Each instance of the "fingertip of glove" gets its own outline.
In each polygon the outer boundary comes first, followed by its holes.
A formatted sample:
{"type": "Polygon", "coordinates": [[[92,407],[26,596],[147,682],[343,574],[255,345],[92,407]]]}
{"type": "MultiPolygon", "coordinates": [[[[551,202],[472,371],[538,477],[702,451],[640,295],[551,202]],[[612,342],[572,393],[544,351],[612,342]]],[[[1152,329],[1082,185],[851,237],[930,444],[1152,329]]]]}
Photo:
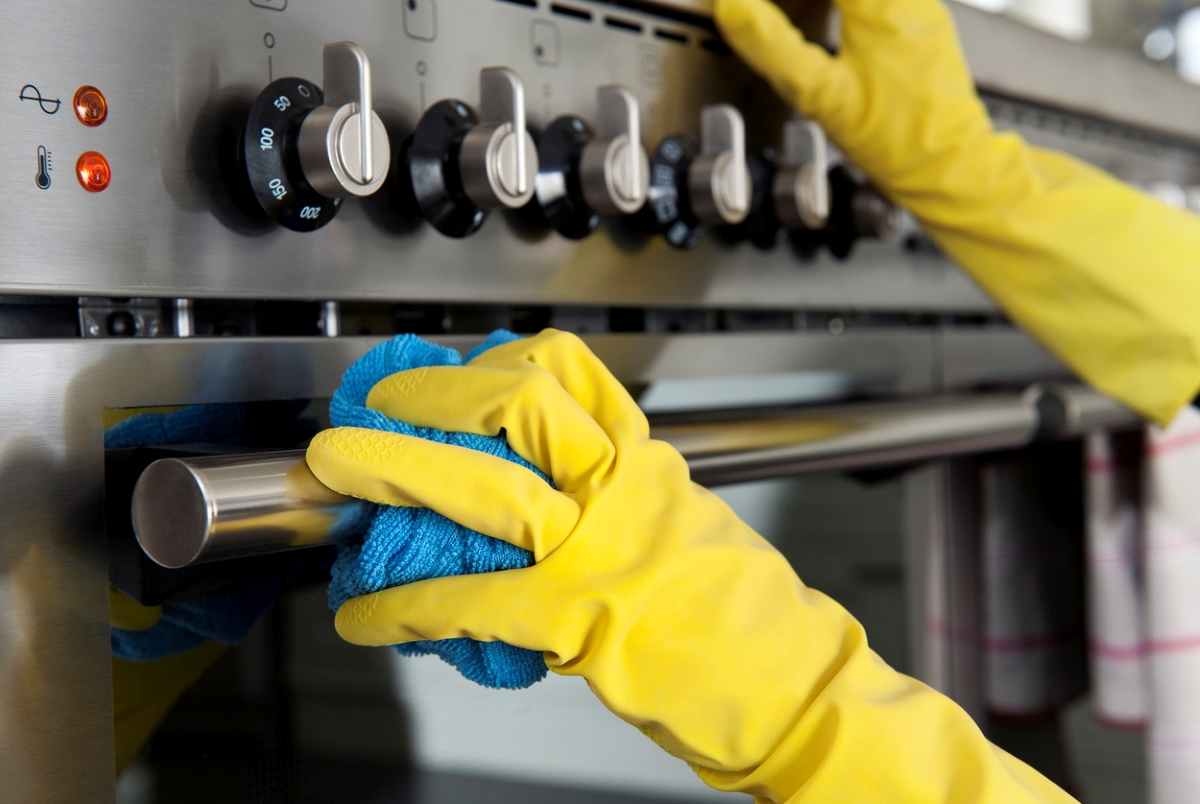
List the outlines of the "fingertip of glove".
{"type": "Polygon", "coordinates": [[[369,594],[359,597],[351,598],[343,603],[338,609],[335,615],[335,629],[342,639],[353,644],[364,645],[372,645],[377,643],[363,639],[364,626],[368,624],[378,604],[379,598],[378,594],[369,594]]]}
{"type": "Polygon", "coordinates": [[[336,433],[339,428],[323,430],[312,438],[306,450],[306,462],[309,467],[318,478],[327,483],[321,475],[328,470],[338,450],[337,446],[339,439],[336,433]]]}
{"type": "MultiPolygon", "coordinates": [[[[404,435],[354,427],[340,427],[322,431],[312,438],[307,449],[305,458],[308,468],[321,483],[338,493],[361,497],[361,483],[354,479],[362,477],[364,467],[375,466],[396,460],[403,449],[404,435]]],[[[389,500],[387,504],[402,504],[399,500],[389,500]]]]}
{"type": "Polygon", "coordinates": [[[429,372],[429,367],[419,367],[417,368],[398,372],[382,379],[372,387],[367,396],[365,404],[368,409],[383,411],[392,401],[404,399],[414,395],[423,383],[429,372]]]}
{"type": "Polygon", "coordinates": [[[383,463],[397,458],[405,443],[405,437],[401,434],[356,427],[339,427],[325,430],[314,436],[306,452],[311,469],[313,460],[320,462],[335,458],[346,458],[359,463],[383,463]]]}

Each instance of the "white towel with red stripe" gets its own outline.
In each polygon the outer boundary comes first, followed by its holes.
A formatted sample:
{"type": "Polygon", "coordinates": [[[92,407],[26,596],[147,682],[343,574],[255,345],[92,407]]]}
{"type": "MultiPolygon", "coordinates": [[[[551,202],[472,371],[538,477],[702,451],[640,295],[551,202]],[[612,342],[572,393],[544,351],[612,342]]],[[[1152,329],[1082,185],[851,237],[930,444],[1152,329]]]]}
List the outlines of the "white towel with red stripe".
{"type": "Polygon", "coordinates": [[[986,705],[991,714],[1013,718],[1039,717],[1053,713],[1086,690],[1086,665],[1084,642],[1083,576],[1080,531],[1078,452],[1062,445],[1044,445],[1028,452],[990,460],[982,466],[980,478],[985,690],[986,705]]]}
{"type": "Polygon", "coordinates": [[[1117,728],[1137,728],[1144,725],[1147,717],[1145,639],[1141,563],[1141,462],[1142,440],[1140,434],[1117,435],[1097,431],[1086,438],[1086,534],[1089,622],[1089,643],[1092,711],[1100,721],[1117,728]]]}
{"type": "Polygon", "coordinates": [[[1144,544],[1145,616],[1147,632],[1149,724],[1147,744],[1152,803],[1157,804],[1200,802],[1200,411],[1186,406],[1167,429],[1150,428],[1147,438],[1144,489],[1144,544]]]}

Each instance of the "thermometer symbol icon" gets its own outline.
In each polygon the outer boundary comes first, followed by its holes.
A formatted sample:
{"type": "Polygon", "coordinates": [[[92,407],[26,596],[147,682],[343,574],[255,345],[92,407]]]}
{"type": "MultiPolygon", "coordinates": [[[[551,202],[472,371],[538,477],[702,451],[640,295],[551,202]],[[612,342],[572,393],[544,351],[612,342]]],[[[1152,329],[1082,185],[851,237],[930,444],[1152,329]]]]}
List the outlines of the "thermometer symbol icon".
{"type": "Polygon", "coordinates": [[[51,165],[50,154],[44,146],[38,146],[37,152],[38,160],[38,171],[35,177],[36,185],[41,189],[45,190],[49,188],[51,184],[51,179],[50,175],[51,165]]]}

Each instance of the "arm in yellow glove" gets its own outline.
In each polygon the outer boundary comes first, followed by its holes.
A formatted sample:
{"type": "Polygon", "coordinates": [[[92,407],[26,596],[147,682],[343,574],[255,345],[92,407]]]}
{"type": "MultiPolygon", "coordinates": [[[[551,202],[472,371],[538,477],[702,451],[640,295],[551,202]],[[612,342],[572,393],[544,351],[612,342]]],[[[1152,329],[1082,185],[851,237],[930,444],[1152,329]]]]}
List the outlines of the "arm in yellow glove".
{"type": "Polygon", "coordinates": [[[841,47],[837,57],[806,41],[770,0],[715,0],[715,19],[725,39],[744,61],[765,77],[785,100],[824,128],[832,140],[894,201],[907,207],[951,258],[972,275],[1017,322],[1093,385],[1161,424],[1195,396],[1200,383],[1200,218],[1169,207],[1066,155],[1032,148],[1014,134],[996,134],[974,90],[948,10],[937,0],[835,0],[842,17],[841,47]]]}
{"type": "MultiPolygon", "coordinates": [[[[117,777],[135,759],[177,700],[225,650],[225,646],[210,640],[197,648],[152,662],[131,662],[112,657],[115,757],[115,770],[117,777]]],[[[161,608],[144,606],[110,586],[110,625],[133,631],[149,629],[157,622],[161,613],[161,608]]]]}
{"type": "Polygon", "coordinates": [[[525,569],[426,580],[352,599],[336,613],[337,630],[356,644],[379,645],[467,636],[542,651],[552,672],[583,677],[605,705],[672,754],[689,762],[705,782],[720,790],[745,792],[770,802],[1067,802],[1072,799],[1032,770],[989,744],[969,716],[948,698],[891,669],[870,650],[861,626],[838,604],[801,583],[786,560],[710,492],[690,482],[687,464],[670,445],[650,439],[647,421],[630,396],[577,337],[549,330],[534,338],[496,347],[462,367],[434,367],[402,372],[375,385],[367,406],[420,426],[490,435],[504,431],[513,449],[553,478],[554,489],[525,468],[484,453],[390,433],[346,427],[322,432],[311,442],[306,459],[319,480],[338,491],[387,504],[427,506],[468,527],[532,551],[537,563],[525,569]]]}

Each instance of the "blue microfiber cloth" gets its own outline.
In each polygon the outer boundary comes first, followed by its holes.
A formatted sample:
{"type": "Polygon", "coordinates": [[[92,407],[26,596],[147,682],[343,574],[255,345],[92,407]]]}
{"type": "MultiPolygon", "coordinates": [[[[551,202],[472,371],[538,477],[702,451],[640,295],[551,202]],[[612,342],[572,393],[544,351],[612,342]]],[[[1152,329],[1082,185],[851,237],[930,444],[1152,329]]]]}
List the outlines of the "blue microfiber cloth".
{"type": "MultiPolygon", "coordinates": [[[[534,563],[532,553],[462,526],[427,508],[380,506],[362,544],[343,548],[333,566],[328,602],[335,612],[347,599],[423,579],[528,567],[534,563]]],[[[415,427],[365,407],[367,395],[375,383],[397,372],[423,366],[459,366],[465,361],[455,350],[431,344],[413,335],[402,335],[375,347],[347,369],[330,405],[330,420],[334,426],[351,426],[394,432],[486,452],[526,467],[550,484],[549,478],[513,451],[504,437],[490,437],[415,427]]],[[[435,641],[423,641],[394,646],[401,655],[436,655],[457,668],[467,678],[487,687],[517,689],[527,687],[543,678],[548,671],[541,653],[498,642],[478,642],[467,637],[435,641]]],[[[489,348],[518,339],[513,333],[498,329],[466,357],[468,361],[489,348]]]]}
{"type": "MultiPolygon", "coordinates": [[[[331,558],[328,549],[278,556],[252,573],[237,579],[216,594],[164,604],[160,620],[148,630],[136,631],[112,627],[110,633],[113,656],[130,661],[148,662],[195,648],[210,639],[229,645],[243,641],[258,619],[274,602],[280,591],[301,576],[328,566],[331,558]]],[[[184,407],[169,413],[142,413],[116,424],[105,432],[105,449],[172,445],[199,442],[210,444],[245,445],[248,440],[246,426],[247,406],[242,404],[204,404],[184,407]]],[[[305,402],[275,403],[270,410],[282,426],[291,426],[305,402]]]]}

